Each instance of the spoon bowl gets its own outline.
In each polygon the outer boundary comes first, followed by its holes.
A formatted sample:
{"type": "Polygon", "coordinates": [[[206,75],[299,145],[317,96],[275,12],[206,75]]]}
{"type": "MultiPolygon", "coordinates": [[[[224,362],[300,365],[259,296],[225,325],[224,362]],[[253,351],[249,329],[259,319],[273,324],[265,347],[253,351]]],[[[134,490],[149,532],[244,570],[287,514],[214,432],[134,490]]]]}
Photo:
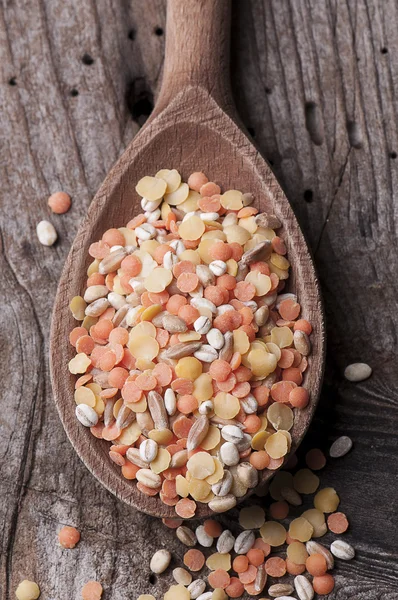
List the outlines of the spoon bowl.
{"type": "MultiPolygon", "coordinates": [[[[145,175],[152,175],[162,168],[177,169],[185,181],[192,172],[201,170],[224,189],[237,189],[254,194],[254,207],[274,214],[282,221],[281,235],[286,243],[291,266],[288,290],[296,293],[302,308],[302,315],[313,324],[312,351],[303,385],[310,391],[310,404],[295,414],[290,455],[297,449],[312,419],[319,396],[323,373],[325,354],[324,318],[319,286],[308,247],[288,201],[270,168],[243,130],[233,107],[227,74],[229,49],[229,0],[168,0],[166,55],[162,88],[153,114],[113,168],[97,193],[73,244],[61,277],[54,308],[51,337],[51,372],[55,401],[65,430],[72,444],[85,465],[106,488],[123,501],[144,512],[159,517],[176,517],[174,507],[165,506],[158,497],[149,497],[139,492],[134,481],[125,480],[118,467],[109,458],[109,442],[95,438],[88,429],[81,426],[75,416],[74,390],[75,376],[68,373],[67,364],[74,354],[69,342],[69,333],[76,324],[68,308],[71,298],[84,290],[89,259],[88,250],[91,243],[100,239],[104,231],[111,227],[121,227],[141,210],[139,197],[135,191],[136,182],[145,175]]],[[[206,517],[213,513],[207,505],[199,503],[195,517],[206,517]]],[[[262,485],[274,475],[275,471],[265,470],[259,476],[262,485]]]]}

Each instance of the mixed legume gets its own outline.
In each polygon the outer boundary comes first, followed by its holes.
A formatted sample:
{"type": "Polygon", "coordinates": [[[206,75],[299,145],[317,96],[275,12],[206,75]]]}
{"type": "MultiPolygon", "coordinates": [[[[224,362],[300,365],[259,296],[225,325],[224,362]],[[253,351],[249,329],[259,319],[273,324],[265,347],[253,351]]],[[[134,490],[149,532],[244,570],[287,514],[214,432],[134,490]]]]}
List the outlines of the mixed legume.
{"type": "Polygon", "coordinates": [[[136,184],[143,210],[124,227],[106,230],[101,240],[90,245],[89,254],[94,259],[88,269],[86,291],[71,300],[70,309],[79,326],[70,331],[70,341],[77,353],[68,365],[71,373],[79,375],[75,387],[76,417],[83,426],[90,427],[94,436],[111,441],[110,456],[127,479],[137,479],[137,489],[150,496],[157,495],[182,518],[194,517],[197,502],[207,503],[214,512],[225,512],[259,482],[259,470],[280,468],[290,450],[295,411],[307,407],[310,395],[302,385],[311,347],[311,323],[300,317],[301,309],[295,294],[283,291],[290,271],[285,242],[276,232],[282,226],[278,219],[249,206],[254,197],[233,189],[223,192],[202,173],[193,173],[185,184],[176,170],[160,170],[155,177],[145,177],[136,184]]]}

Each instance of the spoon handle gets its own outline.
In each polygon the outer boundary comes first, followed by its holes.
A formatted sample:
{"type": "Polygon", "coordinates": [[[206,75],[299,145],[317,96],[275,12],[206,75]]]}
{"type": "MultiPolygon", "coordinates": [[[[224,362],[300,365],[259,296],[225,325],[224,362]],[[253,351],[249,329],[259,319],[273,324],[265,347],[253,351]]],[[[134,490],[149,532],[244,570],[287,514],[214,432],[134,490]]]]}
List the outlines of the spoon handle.
{"type": "Polygon", "coordinates": [[[156,109],[164,108],[183,88],[194,86],[204,88],[224,109],[231,105],[230,81],[229,75],[230,31],[231,0],[168,0],[167,5],[166,39],[165,58],[163,72],[163,78],[156,109]]]}

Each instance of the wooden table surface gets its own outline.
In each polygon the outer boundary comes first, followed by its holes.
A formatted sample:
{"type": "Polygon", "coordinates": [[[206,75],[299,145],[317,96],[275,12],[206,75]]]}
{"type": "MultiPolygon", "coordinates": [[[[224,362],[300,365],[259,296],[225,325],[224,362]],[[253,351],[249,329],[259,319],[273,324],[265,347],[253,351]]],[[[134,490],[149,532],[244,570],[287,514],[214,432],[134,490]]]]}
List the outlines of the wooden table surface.
{"type": "MultiPolygon", "coordinates": [[[[104,583],[104,600],[135,600],[140,593],[153,593],[159,600],[171,579],[170,574],[153,584],[149,581],[149,558],[159,547],[171,548],[179,565],[184,551],[173,532],[154,519],[139,514],[107,493],[82,465],[64,434],[53,402],[48,369],[48,340],[52,305],[60,272],[77,229],[102,179],[150,113],[161,72],[164,47],[165,1],[101,0],[82,2],[75,0],[4,0],[0,9],[1,253],[0,280],[0,379],[2,383],[0,417],[0,529],[1,533],[0,598],[9,600],[21,578],[37,580],[45,600],[78,599],[82,584],[92,577],[104,583]],[[66,216],[49,216],[59,232],[59,241],[52,249],[39,245],[35,232],[37,221],[48,217],[47,197],[60,188],[73,196],[73,207],[66,216]],[[61,551],[55,535],[62,524],[74,524],[82,531],[82,543],[73,551],[61,551]]],[[[398,469],[397,300],[398,143],[397,126],[398,66],[398,3],[394,0],[237,0],[233,1],[232,76],[235,99],[244,122],[283,185],[312,247],[322,285],[328,322],[328,359],[322,400],[304,447],[318,445],[326,450],[339,434],[350,435],[355,447],[344,459],[330,461],[321,475],[322,485],[336,486],[351,524],[345,538],[358,550],[356,560],[338,565],[333,600],[389,600],[398,598],[397,508],[398,469]],[[358,360],[371,364],[374,376],[362,384],[350,384],[341,377],[345,365],[358,360]]]]}

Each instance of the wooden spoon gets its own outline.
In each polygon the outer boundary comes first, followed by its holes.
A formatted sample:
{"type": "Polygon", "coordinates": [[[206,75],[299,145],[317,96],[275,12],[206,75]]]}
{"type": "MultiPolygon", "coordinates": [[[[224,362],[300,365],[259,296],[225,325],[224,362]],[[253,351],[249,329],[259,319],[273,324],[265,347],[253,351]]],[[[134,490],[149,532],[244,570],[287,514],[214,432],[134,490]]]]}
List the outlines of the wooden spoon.
{"type": "MultiPolygon", "coordinates": [[[[81,426],[75,416],[74,389],[75,377],[68,372],[67,364],[74,354],[68,340],[70,331],[76,324],[67,307],[72,297],[83,293],[89,261],[88,250],[91,243],[98,240],[107,228],[124,226],[141,208],[134,186],[143,175],[153,175],[162,168],[176,168],[186,180],[192,171],[202,171],[225,189],[236,189],[253,192],[256,205],[260,210],[275,213],[283,223],[282,234],[286,242],[292,265],[289,285],[298,295],[304,316],[313,324],[313,348],[304,382],[311,395],[310,405],[304,410],[297,411],[292,434],[291,452],[295,451],[307,430],[317,404],[323,373],[325,353],[324,319],[318,282],[305,240],[287,199],[270,168],[244,132],[233,105],[229,80],[230,0],[168,0],[166,53],[162,86],[153,114],[113,168],[97,193],[73,244],[60,281],[54,309],[51,339],[51,372],[56,404],[67,435],[85,465],[105,487],[123,501],[146,513],[160,517],[176,517],[174,507],[165,506],[158,497],[147,497],[137,490],[135,482],[124,479],[119,468],[108,458],[109,443],[95,438],[88,429],[81,426]]],[[[196,516],[203,517],[211,513],[207,505],[199,503],[196,516]]],[[[260,477],[263,483],[273,476],[275,471],[265,470],[260,477]]]]}

